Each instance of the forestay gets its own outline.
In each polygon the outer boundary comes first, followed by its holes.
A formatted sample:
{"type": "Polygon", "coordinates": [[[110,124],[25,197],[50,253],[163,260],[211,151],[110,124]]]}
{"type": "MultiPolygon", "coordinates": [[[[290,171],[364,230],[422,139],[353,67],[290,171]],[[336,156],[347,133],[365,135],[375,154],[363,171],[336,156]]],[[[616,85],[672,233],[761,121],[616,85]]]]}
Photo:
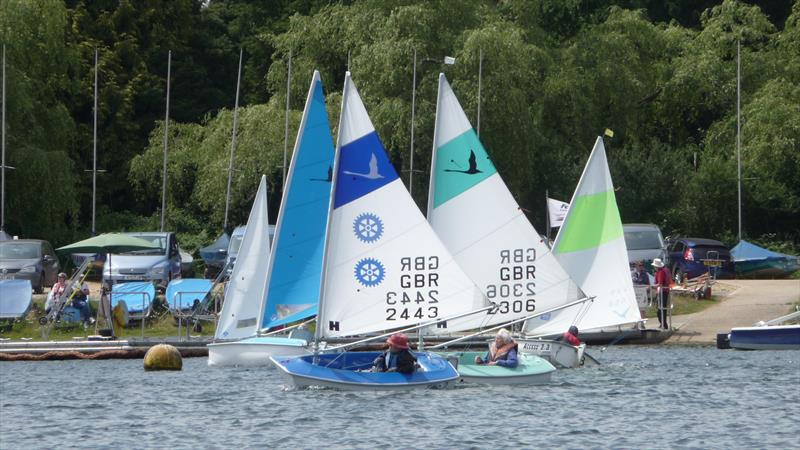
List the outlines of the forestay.
{"type": "Polygon", "coordinates": [[[479,290],[460,269],[424,218],[392,166],[348,72],[346,76],[340,122],[331,219],[327,249],[323,296],[320,304],[322,337],[330,337],[360,334],[401,327],[472,311],[488,304],[479,290]]]}
{"type": "Polygon", "coordinates": [[[266,177],[262,175],[256,196],[248,220],[247,225],[238,256],[225,292],[225,298],[214,339],[237,339],[254,335],[257,329],[266,282],[267,271],[263,268],[268,265],[270,260],[270,251],[266,177]]]}
{"type": "Polygon", "coordinates": [[[264,303],[261,328],[265,329],[304,319],[316,315],[320,289],[324,245],[332,180],[332,169],[334,149],[319,71],[314,71],[303,116],[298,133],[288,173],[274,238],[267,293],[264,303]]]}
{"type": "Polygon", "coordinates": [[[428,208],[428,219],[436,233],[464,271],[484,292],[489,300],[498,303],[498,309],[488,315],[473,316],[448,323],[448,331],[469,329],[506,322],[569,303],[583,296],[551,252],[540,235],[527,219],[500,176],[472,127],[444,75],[440,73],[428,208]]]}
{"type": "MultiPolygon", "coordinates": [[[[564,222],[553,245],[553,251],[561,265],[586,294],[595,298],[577,324],[581,332],[606,327],[637,323],[641,320],[633,289],[622,226],[602,138],[598,137],[572,199],[564,222]]],[[[578,306],[530,320],[526,326],[526,333],[538,335],[548,335],[562,332],[564,328],[574,322],[578,306]]]]}

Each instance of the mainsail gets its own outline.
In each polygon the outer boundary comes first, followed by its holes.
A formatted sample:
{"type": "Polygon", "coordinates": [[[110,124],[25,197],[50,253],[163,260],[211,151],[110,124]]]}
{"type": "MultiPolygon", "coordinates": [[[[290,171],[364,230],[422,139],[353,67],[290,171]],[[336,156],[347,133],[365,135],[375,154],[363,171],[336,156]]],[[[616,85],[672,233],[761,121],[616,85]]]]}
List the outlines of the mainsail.
{"type": "Polygon", "coordinates": [[[320,289],[322,262],[332,180],[332,170],[334,150],[321,79],[318,71],[314,71],[292,157],[277,222],[262,318],[261,328],[266,329],[299,320],[316,315],[320,289]]]}
{"type": "Polygon", "coordinates": [[[462,271],[426,221],[393,168],[348,72],[345,81],[337,147],[332,208],[325,261],[325,273],[320,310],[318,333],[325,337],[354,335],[402,327],[473,311],[488,304],[479,290],[462,271]]]}
{"type": "Polygon", "coordinates": [[[469,329],[506,322],[566,304],[583,296],[553,255],[541,236],[527,219],[500,176],[472,127],[444,75],[440,74],[428,208],[428,220],[446,247],[453,255],[459,265],[468,275],[498,307],[488,318],[472,316],[447,324],[450,331],[469,329]]]}
{"type": "Polygon", "coordinates": [[[270,252],[266,177],[262,175],[256,196],[248,220],[247,225],[238,256],[225,292],[225,298],[215,335],[215,339],[236,339],[252,336],[256,332],[261,311],[261,301],[268,271],[264,268],[269,264],[270,252]]]}
{"type": "MultiPolygon", "coordinates": [[[[617,205],[602,138],[598,137],[572,199],[564,222],[553,245],[553,251],[561,265],[587,295],[595,299],[577,324],[581,332],[607,327],[638,323],[641,319],[633,289],[622,225],[617,205]]],[[[545,335],[560,333],[564,326],[575,322],[575,309],[558,312],[528,321],[525,330],[528,334],[545,335]]]]}

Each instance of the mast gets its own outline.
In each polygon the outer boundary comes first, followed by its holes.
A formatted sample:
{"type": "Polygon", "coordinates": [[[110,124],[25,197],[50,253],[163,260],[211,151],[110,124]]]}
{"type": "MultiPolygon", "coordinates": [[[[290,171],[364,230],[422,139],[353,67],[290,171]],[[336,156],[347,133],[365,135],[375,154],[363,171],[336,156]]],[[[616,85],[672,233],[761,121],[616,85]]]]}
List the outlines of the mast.
{"type": "Polygon", "coordinates": [[[415,48],[413,54],[413,59],[412,92],[411,119],[410,142],[410,154],[409,185],[408,189],[413,198],[413,171],[414,155],[415,153],[414,148],[415,140],[414,142],[415,110],[416,77],[416,69],[417,53],[415,48]]]}
{"type": "Polygon", "coordinates": [[[479,138],[480,136],[480,119],[481,97],[482,75],[482,63],[483,55],[481,47],[479,54],[479,60],[478,93],[477,106],[476,133],[479,138]]]}
{"type": "Polygon", "coordinates": [[[740,46],[740,39],[737,42],[737,133],[736,137],[737,153],[737,179],[738,201],[738,238],[740,242],[742,239],[742,189],[741,166],[741,143],[740,98],[740,93],[741,87],[740,76],[741,61],[740,46]]]}
{"type": "Polygon", "coordinates": [[[0,128],[2,129],[0,138],[2,150],[2,159],[0,169],[0,177],[2,181],[0,181],[0,231],[4,230],[4,217],[5,195],[5,172],[6,168],[5,153],[5,114],[6,92],[6,47],[3,43],[2,58],[2,104],[1,123],[0,128]]]}
{"type": "Polygon", "coordinates": [[[439,109],[442,99],[442,89],[443,81],[445,76],[444,73],[440,73],[439,76],[435,117],[432,155],[431,162],[429,186],[427,210],[426,216],[430,224],[434,204],[435,178],[436,170],[437,140],[440,126],[440,114],[439,109]]]}
{"type": "Polygon", "coordinates": [[[163,166],[162,191],[161,219],[160,226],[160,231],[164,231],[165,222],[166,200],[167,178],[167,161],[168,139],[169,115],[170,86],[171,68],[171,49],[168,53],[168,68],[166,90],[166,111],[165,116],[164,139],[163,166]]]}
{"type": "Polygon", "coordinates": [[[93,120],[93,157],[92,180],[92,223],[91,232],[92,236],[96,236],[96,188],[97,166],[97,117],[98,83],[98,50],[96,47],[95,52],[94,89],[93,120]]]}
{"type": "Polygon", "coordinates": [[[314,338],[314,353],[316,356],[319,352],[319,344],[322,334],[322,329],[325,325],[323,316],[324,306],[325,288],[328,269],[327,265],[331,227],[332,214],[338,180],[338,171],[340,158],[342,134],[342,122],[344,119],[344,113],[348,99],[349,87],[351,83],[351,79],[349,69],[345,76],[342,99],[335,150],[330,194],[326,230],[326,236],[323,247],[322,272],[320,286],[317,319],[314,338]]]}
{"type": "Polygon", "coordinates": [[[233,122],[231,143],[229,163],[227,184],[225,208],[224,214],[223,233],[227,228],[231,191],[232,176],[233,172],[234,157],[236,142],[238,119],[238,111],[242,62],[243,51],[240,47],[239,63],[238,67],[234,113],[233,122]]]}
{"type": "Polygon", "coordinates": [[[292,70],[292,49],[290,48],[288,65],[287,82],[286,104],[285,119],[284,142],[283,167],[283,188],[285,189],[286,185],[287,167],[288,139],[289,114],[290,102],[290,94],[292,70]]]}

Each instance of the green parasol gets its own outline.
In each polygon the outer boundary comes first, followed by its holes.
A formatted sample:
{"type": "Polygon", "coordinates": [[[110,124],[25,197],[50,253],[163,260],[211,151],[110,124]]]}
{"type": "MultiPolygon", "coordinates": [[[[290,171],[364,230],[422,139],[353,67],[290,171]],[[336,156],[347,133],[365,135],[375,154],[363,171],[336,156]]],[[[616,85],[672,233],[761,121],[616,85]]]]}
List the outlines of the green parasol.
{"type": "Polygon", "coordinates": [[[158,245],[149,241],[134,236],[116,233],[106,233],[58,248],[57,251],[64,254],[81,253],[121,253],[139,250],[160,249],[158,245]]]}
{"type": "MultiPolygon", "coordinates": [[[[140,250],[145,250],[160,249],[160,246],[147,240],[128,235],[117,233],[105,233],[100,235],[58,248],[57,251],[63,254],[84,253],[108,253],[109,274],[111,271],[111,253],[121,253],[140,250]]],[[[113,326],[110,316],[110,301],[108,305],[108,310],[104,310],[103,299],[101,299],[101,306],[98,310],[98,317],[102,309],[108,315],[106,319],[112,329],[113,335],[113,326]]]]}

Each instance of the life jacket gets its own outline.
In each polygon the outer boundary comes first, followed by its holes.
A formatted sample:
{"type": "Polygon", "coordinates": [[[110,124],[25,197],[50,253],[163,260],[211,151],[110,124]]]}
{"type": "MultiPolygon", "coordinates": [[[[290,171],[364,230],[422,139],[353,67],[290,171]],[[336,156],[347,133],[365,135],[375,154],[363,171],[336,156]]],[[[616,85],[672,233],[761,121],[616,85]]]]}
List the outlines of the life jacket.
{"type": "Polygon", "coordinates": [[[506,344],[498,349],[493,341],[490,345],[489,352],[490,357],[489,362],[495,362],[499,360],[505,359],[505,356],[513,349],[517,349],[518,345],[513,339],[511,343],[506,344]]]}

